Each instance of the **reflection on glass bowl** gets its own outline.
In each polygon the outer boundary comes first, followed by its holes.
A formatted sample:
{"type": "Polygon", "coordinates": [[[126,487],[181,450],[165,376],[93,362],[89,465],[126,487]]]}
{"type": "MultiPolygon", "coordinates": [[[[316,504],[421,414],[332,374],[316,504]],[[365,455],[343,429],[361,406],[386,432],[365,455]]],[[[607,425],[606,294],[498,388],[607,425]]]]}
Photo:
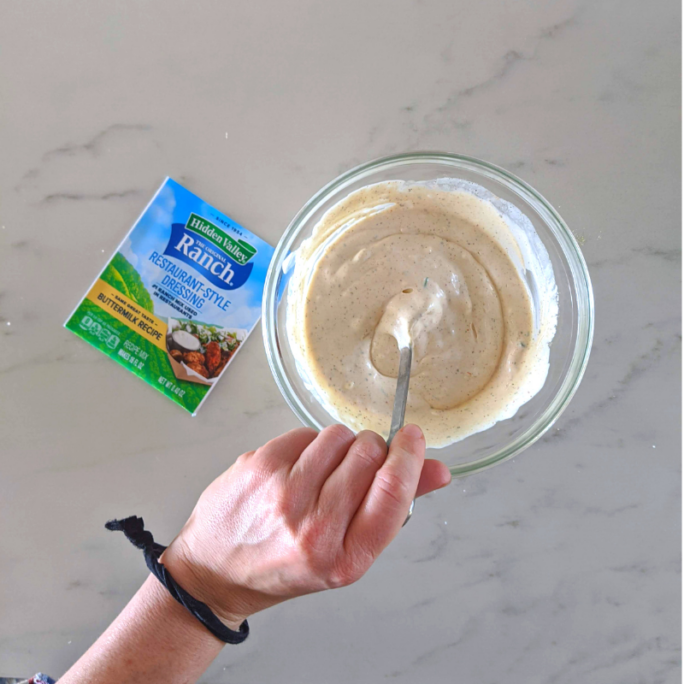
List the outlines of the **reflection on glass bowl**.
{"type": "Polygon", "coordinates": [[[472,473],[512,457],[541,437],[568,404],[579,384],[588,360],[593,332],[593,295],[587,267],[576,241],[559,215],[540,194],[524,182],[504,170],[482,161],[461,156],[437,153],[415,153],[386,158],[357,167],[334,180],[311,198],[293,220],[278,244],[267,276],[263,308],[264,323],[263,330],[267,358],[275,379],[286,401],[304,424],[319,429],[336,422],[308,385],[303,374],[298,370],[287,333],[288,298],[288,281],[293,265],[292,254],[311,233],[322,216],[339,201],[360,187],[388,180],[424,181],[451,178],[477,184],[518,209],[528,218],[548,253],[558,290],[558,321],[556,333],[550,348],[549,371],[542,390],[519,409],[513,417],[439,450],[431,450],[430,456],[444,461],[455,476],[472,473]]]}

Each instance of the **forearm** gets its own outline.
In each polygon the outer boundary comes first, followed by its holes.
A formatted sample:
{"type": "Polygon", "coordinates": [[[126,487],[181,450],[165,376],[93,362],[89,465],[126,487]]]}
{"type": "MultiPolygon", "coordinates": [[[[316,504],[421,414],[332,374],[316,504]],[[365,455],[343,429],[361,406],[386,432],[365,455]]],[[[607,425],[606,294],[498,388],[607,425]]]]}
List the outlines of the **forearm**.
{"type": "Polygon", "coordinates": [[[188,611],[175,601],[157,579],[150,576],[119,616],[72,668],[59,680],[60,684],[107,684],[118,682],[149,684],[155,682],[174,684],[184,684],[196,681],[222,649],[223,643],[206,630],[188,611]]]}
{"type": "MultiPolygon", "coordinates": [[[[288,433],[241,457],[206,489],[185,526],[160,559],[177,583],[197,600],[206,604],[230,629],[237,630],[246,617],[289,598],[348,584],[360,578],[401,527],[412,498],[449,484],[449,470],[439,461],[424,460],[425,441],[419,428],[407,425],[397,433],[389,450],[380,435],[364,431],[357,436],[340,425],[328,427],[319,434],[304,428],[288,433]]],[[[150,576],[122,613],[61,680],[59,684],[188,684],[197,680],[224,645],[170,595],[155,577],[150,576]]]]}

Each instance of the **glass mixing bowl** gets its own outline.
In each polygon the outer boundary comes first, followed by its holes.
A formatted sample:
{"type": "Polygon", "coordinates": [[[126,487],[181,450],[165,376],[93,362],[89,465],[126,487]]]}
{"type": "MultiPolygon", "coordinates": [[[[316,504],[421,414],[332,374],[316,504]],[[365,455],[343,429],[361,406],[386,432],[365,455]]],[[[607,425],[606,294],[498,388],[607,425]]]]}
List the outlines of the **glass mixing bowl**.
{"type": "Polygon", "coordinates": [[[293,219],[277,246],[267,275],[263,305],[263,335],[268,362],[276,382],[286,401],[303,424],[319,430],[336,422],[307,387],[297,370],[286,330],[288,282],[292,260],[286,259],[312,232],[314,227],[325,213],[339,201],[360,187],[388,180],[424,181],[440,178],[458,178],[478,184],[519,209],[531,222],[549,254],[558,290],[558,315],[557,330],[550,349],[550,368],[543,388],[510,419],[498,422],[491,428],[443,448],[429,450],[429,457],[442,459],[456,477],[471,474],[514,456],[535,442],[550,428],[568,404],[579,385],[588,361],[593,334],[594,320],[593,292],[587,267],[576,240],[558,213],[536,190],[512,174],[489,163],[464,156],[441,153],[410,153],[384,158],[361,165],[341,175],[316,193],[293,219]]]}

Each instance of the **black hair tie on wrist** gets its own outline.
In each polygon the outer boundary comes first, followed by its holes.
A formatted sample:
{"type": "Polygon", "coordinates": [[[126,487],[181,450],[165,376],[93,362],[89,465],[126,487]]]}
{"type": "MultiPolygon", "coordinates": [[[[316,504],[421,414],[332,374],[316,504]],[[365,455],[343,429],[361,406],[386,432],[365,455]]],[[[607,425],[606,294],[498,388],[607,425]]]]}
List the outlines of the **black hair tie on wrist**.
{"type": "Polygon", "coordinates": [[[182,605],[204,625],[212,634],[225,643],[234,644],[242,643],[249,634],[249,627],[246,619],[240,626],[238,631],[234,631],[221,622],[208,606],[193,597],[176,583],[166,567],[158,561],[166,547],[155,542],[152,534],[144,529],[144,520],[136,516],[132,516],[121,520],[112,520],[105,524],[106,529],[113,531],[122,531],[130,542],[143,551],[147,566],[152,573],[166,588],[174,599],[182,605]]]}

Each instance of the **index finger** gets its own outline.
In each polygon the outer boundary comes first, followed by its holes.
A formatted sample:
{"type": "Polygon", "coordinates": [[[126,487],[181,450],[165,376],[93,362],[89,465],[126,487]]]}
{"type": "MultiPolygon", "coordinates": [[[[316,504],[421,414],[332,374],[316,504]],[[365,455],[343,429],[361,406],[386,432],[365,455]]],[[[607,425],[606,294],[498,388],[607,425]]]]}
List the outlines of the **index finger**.
{"type": "Polygon", "coordinates": [[[347,551],[353,553],[355,547],[375,557],[385,548],[398,532],[404,523],[412,500],[415,496],[425,456],[425,441],[422,431],[416,425],[407,425],[398,432],[391,443],[387,457],[383,465],[378,469],[367,493],[348,527],[344,542],[347,551]]]}

